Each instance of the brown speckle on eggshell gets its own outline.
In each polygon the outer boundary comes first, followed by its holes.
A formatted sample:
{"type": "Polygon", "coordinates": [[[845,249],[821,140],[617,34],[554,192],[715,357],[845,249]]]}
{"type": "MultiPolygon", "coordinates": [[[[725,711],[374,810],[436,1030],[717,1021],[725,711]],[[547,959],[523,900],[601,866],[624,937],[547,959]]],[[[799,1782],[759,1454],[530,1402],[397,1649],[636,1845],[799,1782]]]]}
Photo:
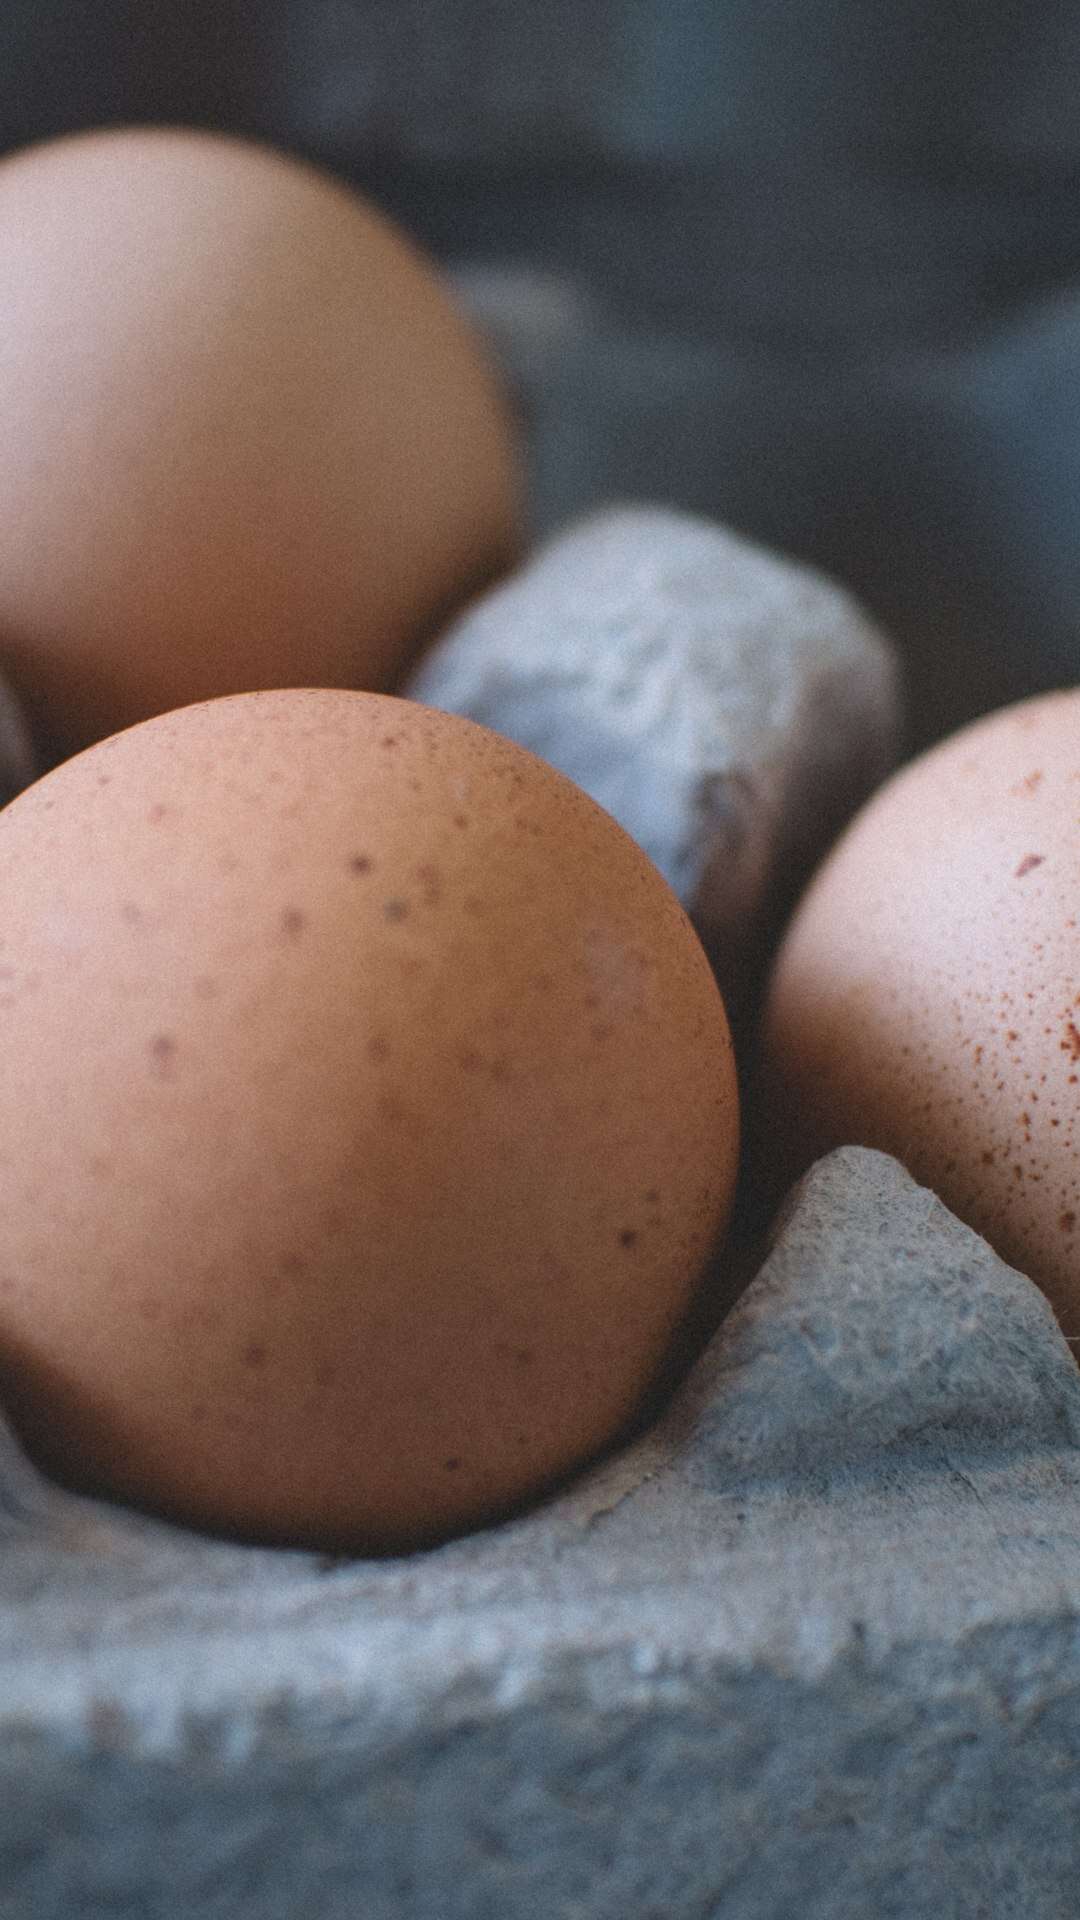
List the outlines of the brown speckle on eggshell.
{"type": "Polygon", "coordinates": [[[1074,1231],[1080,1204],[1080,952],[1076,912],[1080,884],[1080,691],[1064,690],[991,714],[925,753],[885,784],[843,835],[800,903],[777,959],[764,1022],[763,1135],[787,1146],[788,1172],[829,1146],[852,1140],[893,1152],[1012,1263],[1044,1287],[1070,1337],[1080,1336],[1080,1275],[1074,1231]]]}

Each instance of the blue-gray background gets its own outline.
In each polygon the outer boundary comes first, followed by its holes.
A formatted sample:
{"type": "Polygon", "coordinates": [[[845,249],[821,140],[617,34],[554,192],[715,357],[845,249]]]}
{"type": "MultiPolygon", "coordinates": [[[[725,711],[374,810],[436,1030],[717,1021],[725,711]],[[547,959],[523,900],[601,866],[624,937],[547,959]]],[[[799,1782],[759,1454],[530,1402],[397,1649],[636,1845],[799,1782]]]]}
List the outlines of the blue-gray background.
{"type": "Polygon", "coordinates": [[[1080,6],[1061,0],[498,0],[141,0],[6,0],[0,15],[0,149],[73,127],[138,118],[185,121],[258,134],[329,164],[376,195],[444,260],[529,261],[581,280],[604,313],[603,336],[563,369],[566,459],[547,501],[552,518],[600,496],[635,494],[704,510],[823,565],[855,586],[902,641],[909,662],[913,745],[1004,699],[1080,676],[1080,6]]]}

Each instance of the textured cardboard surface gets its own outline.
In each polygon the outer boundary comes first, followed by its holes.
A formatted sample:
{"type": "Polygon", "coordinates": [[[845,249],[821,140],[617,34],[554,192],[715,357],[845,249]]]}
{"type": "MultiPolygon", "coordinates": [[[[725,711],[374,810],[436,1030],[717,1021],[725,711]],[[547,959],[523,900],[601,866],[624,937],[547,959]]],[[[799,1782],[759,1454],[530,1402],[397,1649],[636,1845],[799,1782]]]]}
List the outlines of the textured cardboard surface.
{"type": "Polygon", "coordinates": [[[849,595],[822,576],[695,516],[643,505],[611,509],[562,530],[510,581],[482,598],[430,649],[403,689],[414,698],[467,715],[515,739],[562,769],[611,812],[649,854],[690,911],[732,1008],[737,1009],[758,977],[767,932],[842,823],[890,769],[898,751],[900,704],[895,658],[888,644],[849,595]]]}
{"type": "Polygon", "coordinates": [[[1080,1375],[1043,1299],[884,1155],[844,1148],[814,1168],[788,1206],[767,1264],[651,1432],[556,1499],[508,1524],[406,1560],[332,1563],[214,1543],[47,1489],[12,1453],[0,1472],[0,1914],[15,1920],[108,1916],[284,1920],[315,1910],[330,1920],[661,1920],[864,1920],[865,1914],[969,1920],[1066,1920],[1075,1891],[1080,1797],[1080,1375]]]}

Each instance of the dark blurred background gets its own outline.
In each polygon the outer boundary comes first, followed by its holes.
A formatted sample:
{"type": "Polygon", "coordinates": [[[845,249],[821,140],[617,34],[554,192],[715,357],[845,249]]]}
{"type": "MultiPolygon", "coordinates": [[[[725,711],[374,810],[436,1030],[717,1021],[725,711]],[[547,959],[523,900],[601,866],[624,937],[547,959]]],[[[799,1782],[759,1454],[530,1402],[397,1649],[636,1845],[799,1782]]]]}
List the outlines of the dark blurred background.
{"type": "Polygon", "coordinates": [[[1058,0],[432,0],[180,0],[172,7],[125,0],[5,0],[0,17],[0,148],[72,128],[131,120],[173,120],[255,134],[327,164],[371,193],[446,263],[501,340],[519,385],[531,435],[534,525],[538,533],[599,499],[637,496],[697,508],[821,565],[853,586],[901,642],[908,662],[912,747],[1024,692],[1080,679],[1080,5],[1058,0]]]}

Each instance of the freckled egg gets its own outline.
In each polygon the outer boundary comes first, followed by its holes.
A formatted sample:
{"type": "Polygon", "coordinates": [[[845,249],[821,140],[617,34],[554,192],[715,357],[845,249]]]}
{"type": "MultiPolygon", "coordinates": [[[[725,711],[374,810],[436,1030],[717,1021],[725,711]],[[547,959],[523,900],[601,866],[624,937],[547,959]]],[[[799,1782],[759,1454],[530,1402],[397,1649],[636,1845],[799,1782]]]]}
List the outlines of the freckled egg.
{"type": "Polygon", "coordinates": [[[6,1210],[0,1254],[0,1398],[32,1454],[61,1479],[206,1528],[258,1539],[382,1551],[426,1542],[510,1509],[596,1453],[633,1415],[668,1350],[721,1236],[732,1195],[739,1121],[725,1010],[702,950],[674,894],[631,839],[567,777],[485,727],[399,699],[356,692],[286,690],[223,698],[146,721],[65,762],[0,812],[0,1154],[6,1210]]]}
{"type": "Polygon", "coordinates": [[[1066,691],[1030,700],[984,718],[922,755],[882,787],[845,833],[815,878],[797,911],[777,959],[764,1021],[764,1134],[784,1138],[802,1163],[829,1146],[851,1141],[887,1149],[1046,1291],[1068,1333],[1080,1334],[1080,692],[1066,691]]]}
{"type": "Polygon", "coordinates": [[[477,341],[430,266],[398,230],[349,188],[283,153],[193,130],[131,128],[71,136],[22,150],[0,163],[0,658],[54,754],[64,754],[158,711],[232,691],[298,684],[390,688],[439,619],[506,565],[516,550],[520,515],[518,454],[502,397],[477,341]]]}

